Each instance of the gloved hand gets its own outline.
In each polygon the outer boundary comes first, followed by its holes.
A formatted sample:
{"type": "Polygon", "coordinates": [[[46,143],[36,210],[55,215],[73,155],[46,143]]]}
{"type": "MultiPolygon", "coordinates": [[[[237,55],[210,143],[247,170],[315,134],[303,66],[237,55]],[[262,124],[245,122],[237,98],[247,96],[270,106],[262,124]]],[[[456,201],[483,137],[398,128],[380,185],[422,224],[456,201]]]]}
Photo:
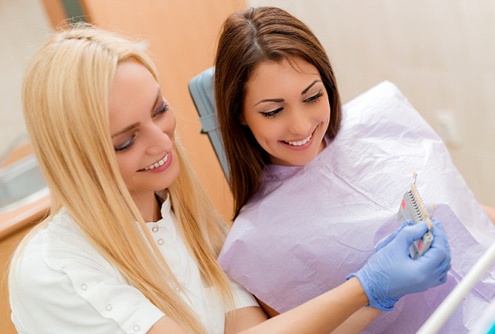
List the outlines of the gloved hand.
{"type": "Polygon", "coordinates": [[[377,251],[383,248],[387,245],[393,240],[394,240],[396,236],[401,232],[404,227],[414,225],[414,224],[413,220],[408,220],[399,225],[401,226],[381,240],[376,244],[375,249],[377,251]]]}
{"type": "Polygon", "coordinates": [[[438,220],[432,218],[433,226],[431,230],[434,237],[433,243],[428,251],[418,259],[414,260],[409,256],[409,247],[413,241],[420,239],[428,229],[425,221],[421,222],[413,226],[402,226],[388,238],[379,244],[378,251],[369,258],[367,263],[357,272],[349,275],[348,278],[355,276],[359,279],[369,300],[369,305],[378,309],[386,311],[392,310],[396,302],[403,296],[407,294],[423,291],[446,282],[451,258],[450,251],[445,231],[438,220]]]}

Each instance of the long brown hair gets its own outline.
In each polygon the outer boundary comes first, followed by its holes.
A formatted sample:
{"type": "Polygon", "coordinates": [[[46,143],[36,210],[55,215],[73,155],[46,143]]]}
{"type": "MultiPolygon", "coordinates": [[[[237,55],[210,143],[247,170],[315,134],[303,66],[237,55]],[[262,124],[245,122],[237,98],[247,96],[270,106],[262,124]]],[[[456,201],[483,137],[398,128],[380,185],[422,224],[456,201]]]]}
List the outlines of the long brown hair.
{"type": "Polygon", "coordinates": [[[275,7],[260,7],[247,9],[233,14],[224,23],[219,40],[215,63],[215,93],[219,124],[230,170],[230,181],[234,199],[234,219],[243,207],[260,189],[262,172],[269,161],[268,155],[258,143],[248,127],[241,124],[241,119],[247,82],[258,64],[266,60],[276,61],[289,60],[294,57],[298,57],[315,66],[318,70],[329,96],[331,115],[327,133],[333,139],[340,128],[341,116],[341,103],[334,74],[328,56],[318,39],[306,25],[286,11],[275,7]]]}

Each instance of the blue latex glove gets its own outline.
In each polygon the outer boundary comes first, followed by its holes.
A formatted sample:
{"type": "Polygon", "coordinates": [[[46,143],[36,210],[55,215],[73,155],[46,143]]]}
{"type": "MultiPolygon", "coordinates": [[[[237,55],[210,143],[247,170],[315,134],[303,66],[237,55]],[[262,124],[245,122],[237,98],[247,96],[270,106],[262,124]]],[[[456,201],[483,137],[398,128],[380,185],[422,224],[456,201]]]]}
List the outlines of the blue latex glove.
{"type": "Polygon", "coordinates": [[[429,250],[422,256],[415,260],[410,258],[408,249],[412,242],[421,238],[428,229],[425,221],[412,226],[407,222],[394,232],[377,246],[378,250],[359,271],[348,276],[349,278],[354,276],[358,278],[369,300],[369,305],[378,309],[386,311],[392,310],[396,302],[404,295],[423,291],[446,282],[451,258],[450,251],[445,231],[438,220],[432,219],[433,224],[432,231],[434,240],[429,250]]]}
{"type": "Polygon", "coordinates": [[[401,232],[404,227],[414,225],[414,224],[413,220],[408,220],[401,224],[399,228],[398,228],[376,244],[375,249],[377,251],[383,248],[387,245],[393,240],[394,240],[396,236],[401,232]]]}

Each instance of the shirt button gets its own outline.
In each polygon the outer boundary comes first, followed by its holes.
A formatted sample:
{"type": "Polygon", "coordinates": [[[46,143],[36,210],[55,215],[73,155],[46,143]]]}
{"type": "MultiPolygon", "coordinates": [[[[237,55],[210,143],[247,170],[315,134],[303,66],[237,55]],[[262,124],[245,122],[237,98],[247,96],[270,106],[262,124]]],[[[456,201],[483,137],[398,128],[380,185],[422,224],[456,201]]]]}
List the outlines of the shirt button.
{"type": "Polygon", "coordinates": [[[88,287],[86,284],[82,284],[81,287],[82,290],[85,291],[89,288],[88,287]]]}
{"type": "Polygon", "coordinates": [[[157,242],[159,245],[163,245],[164,244],[164,240],[162,239],[158,239],[157,242]]]}
{"type": "Polygon", "coordinates": [[[153,226],[152,228],[152,232],[156,233],[157,231],[158,233],[158,227],[157,226],[153,226]]]}
{"type": "Polygon", "coordinates": [[[111,311],[112,309],[112,305],[111,304],[107,304],[105,308],[107,311],[111,311]]]}
{"type": "Polygon", "coordinates": [[[133,329],[135,333],[136,332],[139,332],[140,330],[140,326],[138,325],[134,325],[133,329]]]}

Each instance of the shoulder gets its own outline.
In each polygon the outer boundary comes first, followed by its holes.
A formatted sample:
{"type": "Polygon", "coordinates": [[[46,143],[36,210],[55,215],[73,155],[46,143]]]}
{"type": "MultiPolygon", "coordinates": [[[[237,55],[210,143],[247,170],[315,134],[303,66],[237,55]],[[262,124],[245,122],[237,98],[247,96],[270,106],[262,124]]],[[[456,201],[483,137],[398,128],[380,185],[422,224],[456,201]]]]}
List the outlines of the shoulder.
{"type": "Polygon", "coordinates": [[[13,313],[13,319],[18,319],[22,322],[26,319],[31,318],[35,311],[32,306],[36,305],[40,312],[46,311],[50,313],[55,313],[57,308],[62,310],[66,307],[75,307],[79,302],[81,292],[86,288],[82,283],[77,286],[82,276],[90,275],[97,279],[107,276],[101,269],[105,262],[102,256],[92,248],[68,217],[62,214],[58,214],[51,220],[26,237],[16,251],[12,261],[9,276],[9,284],[10,300],[13,313]]]}
{"type": "Polygon", "coordinates": [[[36,279],[27,274],[30,272],[39,272],[45,274],[46,277],[51,277],[54,273],[63,271],[64,268],[76,265],[89,265],[93,266],[97,263],[108,266],[108,262],[104,258],[92,245],[83,233],[66,212],[63,211],[54,216],[52,220],[39,227],[34,233],[26,237],[16,251],[13,263],[18,270],[14,272],[27,279],[36,279]]]}
{"type": "Polygon", "coordinates": [[[53,220],[30,236],[16,252],[9,276],[9,288],[13,322],[19,331],[43,333],[56,331],[61,332],[81,333],[95,327],[101,332],[112,332],[131,331],[140,328],[139,332],[146,332],[163,314],[147,300],[141,292],[128,284],[119,271],[96,250],[72,221],[64,215],[56,215],[53,220]]]}

